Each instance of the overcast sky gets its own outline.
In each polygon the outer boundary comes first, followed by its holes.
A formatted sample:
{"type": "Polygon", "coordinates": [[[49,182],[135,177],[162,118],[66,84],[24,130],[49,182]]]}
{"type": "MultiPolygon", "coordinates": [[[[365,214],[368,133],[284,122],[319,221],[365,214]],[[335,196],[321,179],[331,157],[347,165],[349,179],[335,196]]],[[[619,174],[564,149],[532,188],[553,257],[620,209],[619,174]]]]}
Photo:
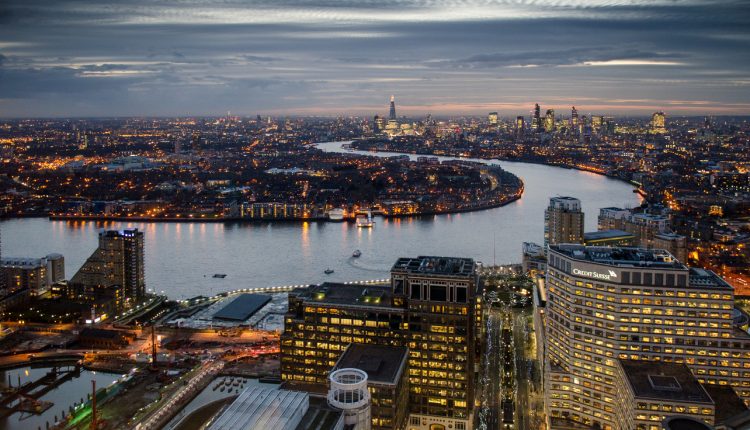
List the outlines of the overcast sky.
{"type": "Polygon", "coordinates": [[[228,112],[241,115],[322,115],[387,114],[388,97],[395,93],[399,114],[424,115],[484,114],[495,110],[504,115],[528,114],[535,102],[568,115],[571,104],[586,114],[638,115],[664,109],[669,115],[750,114],[750,0],[735,0],[193,0],[0,0],[0,117],[76,116],[219,115],[228,112]]]}

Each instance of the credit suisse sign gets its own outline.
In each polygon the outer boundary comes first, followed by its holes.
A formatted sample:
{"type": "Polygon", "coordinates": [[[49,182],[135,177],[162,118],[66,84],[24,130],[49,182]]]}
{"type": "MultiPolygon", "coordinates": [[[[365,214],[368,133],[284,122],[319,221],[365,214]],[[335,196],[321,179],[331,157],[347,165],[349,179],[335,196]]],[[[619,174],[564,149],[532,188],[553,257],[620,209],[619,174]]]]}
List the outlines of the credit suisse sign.
{"type": "Polygon", "coordinates": [[[618,276],[616,272],[612,270],[608,270],[608,273],[602,273],[594,271],[582,270],[577,268],[573,268],[572,273],[575,275],[577,275],[597,279],[605,280],[609,281],[611,280],[615,280],[618,276]]]}

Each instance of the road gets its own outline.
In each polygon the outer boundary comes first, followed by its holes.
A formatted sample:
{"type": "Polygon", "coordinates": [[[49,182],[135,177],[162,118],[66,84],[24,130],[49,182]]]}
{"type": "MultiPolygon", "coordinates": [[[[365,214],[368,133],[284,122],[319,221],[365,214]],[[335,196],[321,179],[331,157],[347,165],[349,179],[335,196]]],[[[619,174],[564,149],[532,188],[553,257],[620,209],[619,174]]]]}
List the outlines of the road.
{"type": "Polygon", "coordinates": [[[513,310],[514,319],[513,330],[516,364],[516,429],[523,430],[538,430],[542,422],[542,401],[540,383],[540,374],[536,358],[534,338],[531,326],[532,324],[530,314],[531,310],[527,308],[513,310]]]}
{"type": "Polygon", "coordinates": [[[505,307],[501,308],[490,306],[487,312],[486,325],[487,334],[485,351],[482,362],[481,391],[481,406],[479,414],[479,429],[494,430],[503,428],[503,419],[512,420],[514,413],[512,405],[515,395],[514,355],[513,322],[511,311],[505,307]],[[503,404],[509,404],[504,415],[503,404]]]}
{"type": "Polygon", "coordinates": [[[490,306],[486,317],[486,342],[484,354],[482,360],[482,370],[480,383],[481,391],[481,405],[479,413],[479,428],[485,430],[494,430],[499,428],[501,419],[500,402],[501,398],[500,375],[502,370],[500,356],[499,352],[500,348],[500,328],[502,319],[499,311],[490,306]]]}
{"type": "Polygon", "coordinates": [[[36,361],[42,362],[45,360],[53,361],[54,360],[65,360],[76,361],[84,358],[84,351],[68,350],[64,350],[60,352],[23,353],[0,357],[0,369],[8,369],[30,365],[32,359],[36,361]]]}
{"type": "Polygon", "coordinates": [[[154,410],[133,427],[137,430],[144,430],[159,429],[175,415],[183,406],[189,402],[214,379],[224,366],[224,361],[210,361],[204,363],[197,372],[188,374],[177,382],[185,384],[177,390],[170,397],[161,400],[154,410]]]}

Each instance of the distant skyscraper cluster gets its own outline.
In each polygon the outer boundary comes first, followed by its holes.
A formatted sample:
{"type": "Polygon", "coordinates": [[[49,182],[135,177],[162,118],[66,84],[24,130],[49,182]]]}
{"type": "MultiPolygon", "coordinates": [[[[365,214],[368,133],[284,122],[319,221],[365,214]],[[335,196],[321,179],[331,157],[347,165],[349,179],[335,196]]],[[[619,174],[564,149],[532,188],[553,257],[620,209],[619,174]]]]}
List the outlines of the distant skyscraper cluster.
{"type": "Polygon", "coordinates": [[[389,113],[387,123],[383,118],[378,115],[374,115],[372,131],[375,135],[384,134],[388,136],[396,136],[413,135],[417,134],[417,131],[412,123],[405,121],[399,121],[396,109],[395,96],[391,94],[389,105],[389,113]]]}
{"type": "MultiPolygon", "coordinates": [[[[557,114],[554,109],[547,109],[543,116],[540,104],[535,104],[531,114],[530,123],[522,116],[517,116],[515,123],[515,131],[516,137],[523,137],[527,126],[531,132],[544,136],[543,140],[554,134],[560,134],[567,137],[572,137],[584,144],[589,144],[593,134],[602,137],[615,135],[615,122],[612,116],[595,115],[589,116],[581,115],[576,107],[572,105],[570,116],[567,120],[557,114]]],[[[664,125],[655,128],[651,125],[651,130],[657,133],[666,133],[664,125]]],[[[496,121],[494,116],[495,112],[491,112],[488,116],[489,125],[494,125],[496,121]]]]}

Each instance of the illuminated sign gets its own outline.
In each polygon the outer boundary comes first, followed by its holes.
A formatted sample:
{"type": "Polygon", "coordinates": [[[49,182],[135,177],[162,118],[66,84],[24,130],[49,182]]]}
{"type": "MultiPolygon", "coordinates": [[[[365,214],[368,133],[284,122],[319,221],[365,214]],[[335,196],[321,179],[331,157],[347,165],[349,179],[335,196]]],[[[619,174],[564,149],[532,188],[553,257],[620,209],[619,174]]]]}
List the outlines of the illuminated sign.
{"type": "Polygon", "coordinates": [[[617,273],[612,270],[608,270],[608,273],[601,273],[593,271],[589,271],[581,270],[575,267],[571,272],[575,275],[579,275],[597,279],[608,280],[608,281],[617,278],[617,273]]]}

